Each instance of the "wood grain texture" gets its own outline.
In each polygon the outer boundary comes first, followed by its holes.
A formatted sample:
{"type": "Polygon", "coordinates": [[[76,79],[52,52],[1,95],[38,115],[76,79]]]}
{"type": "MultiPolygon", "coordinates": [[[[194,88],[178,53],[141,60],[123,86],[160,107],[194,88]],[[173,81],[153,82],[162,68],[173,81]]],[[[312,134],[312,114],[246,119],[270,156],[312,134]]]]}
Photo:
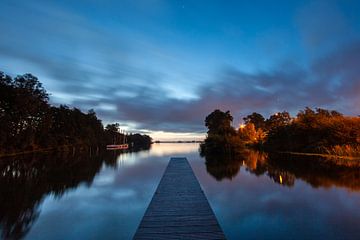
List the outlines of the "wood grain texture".
{"type": "Polygon", "coordinates": [[[171,158],[169,163],[153,197],[137,230],[134,236],[135,240],[142,239],[225,239],[225,236],[213,212],[205,195],[186,158],[171,158]]]}

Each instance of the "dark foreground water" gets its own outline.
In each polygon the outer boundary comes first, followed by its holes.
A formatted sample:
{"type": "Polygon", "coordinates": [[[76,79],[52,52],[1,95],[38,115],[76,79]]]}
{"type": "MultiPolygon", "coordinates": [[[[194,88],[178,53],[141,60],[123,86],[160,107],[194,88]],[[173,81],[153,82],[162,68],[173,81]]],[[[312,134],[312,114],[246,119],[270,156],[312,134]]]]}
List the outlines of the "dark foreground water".
{"type": "Polygon", "coordinates": [[[197,144],[155,144],[150,150],[116,155],[111,152],[101,156],[49,154],[45,156],[25,157],[14,159],[0,159],[0,232],[3,239],[19,239],[131,239],[147,207],[164,171],[170,157],[177,156],[184,156],[188,158],[227,237],[233,239],[360,239],[360,169],[335,169],[309,164],[293,165],[300,159],[291,159],[278,156],[267,157],[257,153],[251,153],[243,158],[219,164],[216,159],[206,159],[199,157],[197,144]]]}

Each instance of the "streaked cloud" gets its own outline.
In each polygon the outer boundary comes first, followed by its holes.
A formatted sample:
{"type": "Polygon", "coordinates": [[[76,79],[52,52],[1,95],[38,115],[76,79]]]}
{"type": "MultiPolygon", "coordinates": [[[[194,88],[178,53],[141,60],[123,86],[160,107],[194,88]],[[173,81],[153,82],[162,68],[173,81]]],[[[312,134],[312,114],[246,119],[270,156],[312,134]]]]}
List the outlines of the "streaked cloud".
{"type": "Polygon", "coordinates": [[[0,2],[0,28],[3,34],[0,40],[0,69],[12,75],[30,72],[39,77],[50,94],[53,104],[65,103],[85,110],[93,108],[105,122],[120,121],[128,130],[148,131],[158,135],[171,136],[193,133],[197,137],[205,132],[203,122],[206,115],[216,108],[232,111],[237,125],[242,116],[255,111],[268,115],[276,111],[288,110],[294,113],[306,106],[331,108],[354,116],[360,113],[360,73],[357,66],[360,61],[360,17],[357,13],[360,8],[358,2],[315,1],[283,2],[275,8],[265,1],[260,4],[240,3],[225,4],[217,1],[211,1],[206,6],[202,3],[152,0],[139,2],[131,1],[111,1],[104,5],[94,1],[87,2],[13,1],[0,2]]]}

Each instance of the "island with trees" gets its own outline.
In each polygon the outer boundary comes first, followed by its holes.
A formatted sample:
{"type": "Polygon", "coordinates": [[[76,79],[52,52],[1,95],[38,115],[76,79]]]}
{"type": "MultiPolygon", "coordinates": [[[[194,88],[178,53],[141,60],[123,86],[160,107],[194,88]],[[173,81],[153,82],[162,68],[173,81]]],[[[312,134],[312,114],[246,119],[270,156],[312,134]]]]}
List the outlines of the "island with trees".
{"type": "Polygon", "coordinates": [[[152,141],[148,135],[134,134],[127,135],[119,132],[119,124],[109,124],[104,128],[101,120],[97,117],[95,112],[90,109],[86,114],[77,108],[70,108],[64,105],[54,106],[49,103],[49,96],[39,80],[31,74],[20,75],[14,78],[0,71],[0,156],[12,155],[22,153],[49,150],[85,149],[105,149],[106,144],[121,144],[125,139],[131,149],[149,148],[152,141]]]}

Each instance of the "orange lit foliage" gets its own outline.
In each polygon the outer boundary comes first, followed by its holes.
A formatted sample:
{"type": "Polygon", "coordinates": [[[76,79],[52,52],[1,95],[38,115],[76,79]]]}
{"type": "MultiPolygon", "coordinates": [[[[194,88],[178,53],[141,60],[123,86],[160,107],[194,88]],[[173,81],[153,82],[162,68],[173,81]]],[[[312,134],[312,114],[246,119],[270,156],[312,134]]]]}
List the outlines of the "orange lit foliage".
{"type": "Polygon", "coordinates": [[[266,135],[264,131],[260,128],[256,129],[254,124],[252,123],[247,123],[243,128],[239,128],[238,133],[238,135],[241,141],[242,141],[246,144],[252,144],[261,142],[265,139],[266,135]]]}
{"type": "Polygon", "coordinates": [[[307,107],[305,110],[299,112],[296,118],[288,124],[270,130],[267,140],[265,144],[268,148],[273,150],[288,151],[313,152],[329,153],[336,154],[341,152],[341,155],[355,151],[359,149],[360,139],[360,117],[347,117],[335,111],[330,111],[323,109],[317,109],[315,111],[307,107]]]}

